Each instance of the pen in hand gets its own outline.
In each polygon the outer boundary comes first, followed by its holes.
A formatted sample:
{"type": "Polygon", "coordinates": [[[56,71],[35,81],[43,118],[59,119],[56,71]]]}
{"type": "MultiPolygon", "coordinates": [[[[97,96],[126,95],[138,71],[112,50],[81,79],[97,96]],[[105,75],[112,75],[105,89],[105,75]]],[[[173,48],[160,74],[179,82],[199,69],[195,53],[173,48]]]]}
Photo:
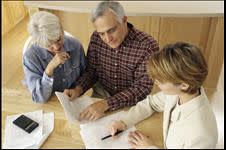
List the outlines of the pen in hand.
{"type": "MultiPolygon", "coordinates": [[[[102,140],[106,139],[110,137],[112,137],[112,135],[108,135],[100,139],[102,140]]],[[[113,135],[117,135],[124,131],[125,130],[119,130],[113,135]]]]}

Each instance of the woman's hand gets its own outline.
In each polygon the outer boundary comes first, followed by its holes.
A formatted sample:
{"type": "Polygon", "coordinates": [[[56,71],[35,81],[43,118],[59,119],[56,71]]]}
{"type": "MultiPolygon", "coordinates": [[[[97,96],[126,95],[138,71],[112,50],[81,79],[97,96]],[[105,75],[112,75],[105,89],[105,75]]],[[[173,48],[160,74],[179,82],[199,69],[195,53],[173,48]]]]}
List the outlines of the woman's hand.
{"type": "Polygon", "coordinates": [[[153,145],[153,144],[152,140],[148,137],[144,135],[139,131],[133,131],[135,132],[130,132],[128,138],[129,143],[131,144],[132,148],[137,148],[135,149],[140,148],[146,148],[153,145]]]}
{"type": "Polygon", "coordinates": [[[121,121],[114,121],[110,124],[108,128],[109,128],[111,135],[114,136],[117,131],[122,130],[126,130],[127,126],[124,122],[120,120],[121,121]]]}
{"type": "Polygon", "coordinates": [[[60,53],[56,53],[52,60],[51,60],[47,66],[46,71],[45,69],[45,73],[49,76],[52,76],[53,74],[54,69],[61,64],[64,64],[66,60],[70,58],[69,54],[66,52],[58,52],[60,53]]]}

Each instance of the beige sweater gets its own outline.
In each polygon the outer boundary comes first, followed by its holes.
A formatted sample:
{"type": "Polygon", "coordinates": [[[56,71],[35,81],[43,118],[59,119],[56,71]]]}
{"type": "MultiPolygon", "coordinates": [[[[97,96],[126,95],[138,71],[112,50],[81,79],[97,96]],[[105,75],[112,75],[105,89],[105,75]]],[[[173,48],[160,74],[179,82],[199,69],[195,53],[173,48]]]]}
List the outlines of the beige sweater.
{"type": "MultiPolygon", "coordinates": [[[[175,148],[180,149],[185,148],[189,149],[190,148],[215,148],[217,141],[218,136],[216,120],[214,114],[208,101],[208,99],[203,88],[201,88],[201,95],[181,105],[177,104],[178,100],[178,96],[174,95],[165,95],[164,93],[160,92],[154,95],[150,95],[144,100],[140,102],[135,106],[130,109],[127,114],[122,120],[129,126],[133,125],[143,120],[151,115],[154,111],[160,112],[164,111],[163,116],[163,125],[164,147],[167,148],[175,148]]],[[[158,147],[152,146],[148,148],[156,148],[158,147]]]]}

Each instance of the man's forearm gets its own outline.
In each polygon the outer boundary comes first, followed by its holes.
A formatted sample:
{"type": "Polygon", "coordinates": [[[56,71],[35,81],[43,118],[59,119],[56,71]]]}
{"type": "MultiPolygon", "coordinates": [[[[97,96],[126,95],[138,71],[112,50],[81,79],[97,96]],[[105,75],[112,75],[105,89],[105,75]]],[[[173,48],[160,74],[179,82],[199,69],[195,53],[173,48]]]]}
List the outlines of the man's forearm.
{"type": "Polygon", "coordinates": [[[146,87],[145,86],[139,87],[141,86],[133,86],[123,91],[118,93],[115,95],[108,98],[108,103],[110,111],[111,110],[115,110],[126,106],[130,106],[134,105],[138,102],[146,98],[146,97],[150,92],[150,90],[152,87],[151,83],[150,85],[146,87]]]}

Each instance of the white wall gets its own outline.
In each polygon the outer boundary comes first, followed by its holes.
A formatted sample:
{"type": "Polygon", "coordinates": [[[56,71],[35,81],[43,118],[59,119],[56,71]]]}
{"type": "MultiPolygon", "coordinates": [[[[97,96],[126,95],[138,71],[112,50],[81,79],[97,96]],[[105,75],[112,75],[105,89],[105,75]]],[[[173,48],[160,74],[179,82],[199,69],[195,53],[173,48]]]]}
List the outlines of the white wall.
{"type": "Polygon", "coordinates": [[[218,91],[220,91],[224,92],[224,63],[223,63],[221,72],[218,83],[217,88],[218,91]]]}
{"type": "Polygon", "coordinates": [[[214,93],[211,98],[211,105],[213,109],[213,111],[216,117],[218,128],[218,135],[219,133],[218,139],[218,143],[216,147],[216,148],[221,149],[225,148],[224,147],[224,64],[223,62],[222,69],[219,79],[216,91],[214,93]]]}

